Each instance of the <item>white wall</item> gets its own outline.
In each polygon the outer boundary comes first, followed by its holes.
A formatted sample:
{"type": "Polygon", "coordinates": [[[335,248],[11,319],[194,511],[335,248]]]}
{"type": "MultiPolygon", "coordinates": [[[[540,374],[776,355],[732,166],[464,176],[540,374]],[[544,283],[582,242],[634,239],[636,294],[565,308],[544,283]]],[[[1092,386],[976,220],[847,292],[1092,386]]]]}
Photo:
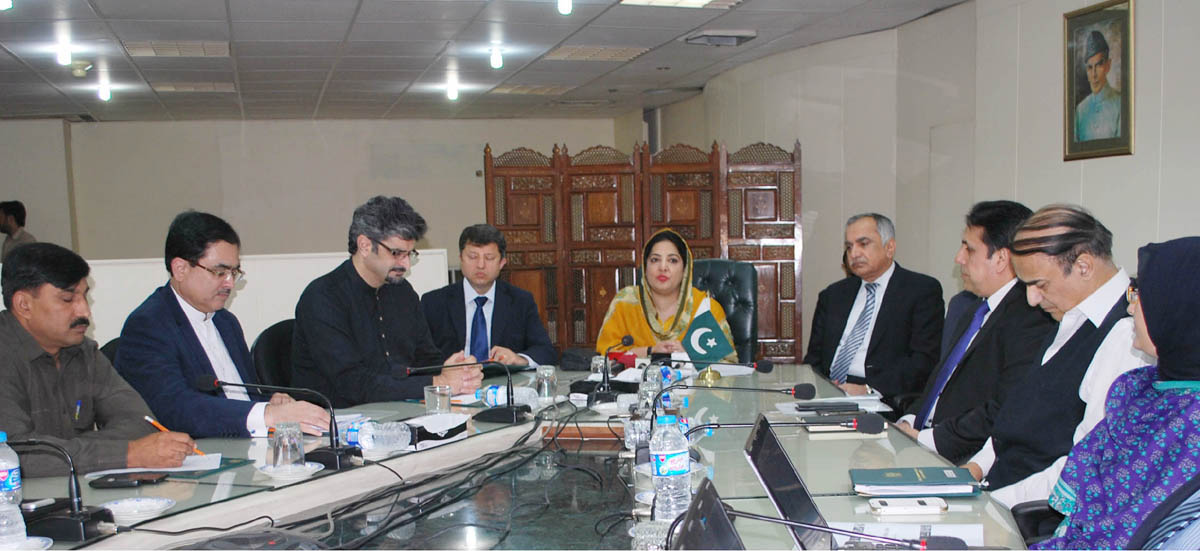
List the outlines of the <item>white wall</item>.
{"type": "Polygon", "coordinates": [[[7,121],[0,123],[0,200],[19,200],[25,205],[27,212],[26,229],[38,239],[72,248],[72,223],[69,213],[69,197],[64,130],[64,123],[60,120],[30,120],[26,121],[7,121]]]}
{"type": "Polygon", "coordinates": [[[1136,270],[1136,248],[1148,242],[1200,233],[1194,212],[1200,196],[1195,174],[1200,171],[1200,107],[1196,102],[1196,90],[1200,88],[1200,76],[1195,69],[1194,52],[1200,51],[1200,3],[1189,0],[1137,0],[1135,16],[1134,155],[1067,162],[1062,161],[1063,83],[1062,14],[1092,4],[1090,0],[1029,0],[979,3],[978,7],[977,93],[975,147],[975,189],[977,197],[1012,197],[1034,208],[1054,201],[1084,204],[1113,232],[1116,260],[1132,273],[1136,270]]]}
{"type": "Polygon", "coordinates": [[[90,259],[154,257],[160,255],[166,230],[173,216],[188,207],[212,212],[228,220],[239,231],[245,254],[271,254],[343,250],[346,246],[346,233],[353,208],[375,194],[399,195],[410,201],[431,226],[422,246],[455,250],[462,227],[485,220],[483,180],[474,173],[482,169],[483,147],[490,142],[494,155],[522,145],[549,154],[554,143],[567,143],[574,152],[596,144],[613,145],[613,120],[483,120],[307,121],[94,123],[72,125],[76,200],[81,254],[90,259]]]}

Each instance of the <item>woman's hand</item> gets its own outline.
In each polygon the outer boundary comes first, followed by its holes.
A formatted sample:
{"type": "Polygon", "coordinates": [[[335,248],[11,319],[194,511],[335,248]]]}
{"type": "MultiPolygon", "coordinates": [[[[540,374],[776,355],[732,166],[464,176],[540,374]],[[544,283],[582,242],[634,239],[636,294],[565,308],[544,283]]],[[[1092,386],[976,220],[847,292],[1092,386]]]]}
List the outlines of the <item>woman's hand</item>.
{"type": "Polygon", "coordinates": [[[678,341],[659,341],[652,347],[651,352],[654,353],[664,353],[683,352],[684,350],[683,345],[678,341]]]}

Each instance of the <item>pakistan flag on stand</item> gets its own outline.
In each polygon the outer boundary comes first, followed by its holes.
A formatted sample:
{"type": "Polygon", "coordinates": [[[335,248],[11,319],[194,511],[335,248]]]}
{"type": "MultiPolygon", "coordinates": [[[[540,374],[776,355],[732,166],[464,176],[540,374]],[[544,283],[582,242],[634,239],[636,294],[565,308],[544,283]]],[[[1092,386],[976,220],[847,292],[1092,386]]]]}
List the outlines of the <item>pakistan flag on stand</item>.
{"type": "Polygon", "coordinates": [[[712,298],[706,298],[697,310],[688,330],[682,341],[684,348],[692,361],[719,361],[735,351],[734,350],[711,311],[710,302],[712,298]]]}

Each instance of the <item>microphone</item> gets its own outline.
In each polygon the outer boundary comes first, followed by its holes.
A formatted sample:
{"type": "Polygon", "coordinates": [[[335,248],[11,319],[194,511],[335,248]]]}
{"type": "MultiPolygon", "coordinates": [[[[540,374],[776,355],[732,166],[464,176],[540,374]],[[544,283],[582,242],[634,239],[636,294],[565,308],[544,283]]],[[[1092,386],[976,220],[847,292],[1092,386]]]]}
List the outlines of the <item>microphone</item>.
{"type": "Polygon", "coordinates": [[[742,387],[715,387],[680,384],[671,385],[658,391],[651,402],[651,432],[655,421],[655,414],[663,394],[673,389],[694,389],[716,391],[723,391],[728,390],[767,393],[780,393],[792,396],[801,400],[806,400],[814,398],[816,393],[814,385],[807,383],[799,383],[788,389],[773,389],[742,387]]]}
{"type": "Polygon", "coordinates": [[[482,411],[472,416],[475,421],[509,424],[515,424],[524,420],[524,416],[531,413],[530,405],[523,404],[515,404],[512,377],[509,365],[489,360],[481,362],[482,365],[503,367],[506,375],[506,403],[482,411]]]}
{"type": "Polygon", "coordinates": [[[598,403],[615,402],[617,398],[617,393],[612,390],[610,385],[609,364],[608,355],[611,350],[618,346],[632,346],[634,342],[632,335],[624,335],[619,342],[607,348],[604,355],[605,360],[602,372],[602,381],[589,394],[587,403],[589,408],[598,403]]]}
{"type": "MultiPolygon", "coordinates": [[[[28,438],[23,440],[8,442],[14,446],[45,446],[53,449],[65,459],[69,470],[68,481],[68,500],[70,504],[70,511],[62,513],[57,513],[21,512],[26,516],[27,534],[34,536],[48,537],[56,541],[84,541],[101,535],[97,525],[101,522],[114,522],[113,514],[109,509],[98,507],[83,507],[77,473],[71,455],[64,447],[56,443],[40,439],[28,438]]],[[[55,507],[51,504],[50,511],[56,511],[55,507]]]]}
{"type": "Polygon", "coordinates": [[[327,410],[330,416],[329,435],[330,443],[328,447],[319,448],[305,454],[305,460],[320,463],[330,470],[341,470],[352,466],[352,457],[362,457],[362,450],[356,447],[340,445],[337,424],[334,409],[330,400],[320,392],[306,388],[256,384],[228,382],[205,376],[201,376],[195,380],[195,388],[204,392],[211,392],[223,387],[238,387],[250,389],[305,394],[319,398],[327,410]]]}
{"type": "Polygon", "coordinates": [[[736,510],[725,505],[726,514],[732,517],[739,517],[798,528],[878,542],[879,543],[901,546],[908,549],[921,550],[960,550],[968,548],[966,542],[959,538],[944,536],[928,536],[920,540],[913,540],[899,539],[873,535],[835,528],[821,525],[776,518],[736,510]]]}
{"type": "MultiPolygon", "coordinates": [[[[864,434],[879,434],[885,430],[885,419],[877,413],[866,413],[849,418],[827,418],[808,421],[771,423],[771,427],[834,426],[848,428],[864,434]]],[[[685,433],[685,437],[690,437],[693,433],[708,429],[731,428],[749,428],[754,427],[755,423],[710,423],[698,425],[690,429],[685,433]]]]}
{"type": "Polygon", "coordinates": [[[416,374],[420,374],[432,372],[450,368],[473,366],[482,366],[483,364],[500,365],[500,364],[486,360],[482,360],[468,363],[464,363],[445,365],[436,365],[417,367],[406,367],[406,376],[410,376],[416,374]]]}

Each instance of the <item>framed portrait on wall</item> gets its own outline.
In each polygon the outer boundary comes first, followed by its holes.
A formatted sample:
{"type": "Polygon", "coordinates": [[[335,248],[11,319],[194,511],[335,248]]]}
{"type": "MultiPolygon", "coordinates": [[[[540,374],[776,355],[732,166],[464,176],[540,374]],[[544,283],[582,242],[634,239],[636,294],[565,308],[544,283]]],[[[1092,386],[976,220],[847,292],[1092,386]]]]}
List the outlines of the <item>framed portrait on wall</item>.
{"type": "Polygon", "coordinates": [[[1134,0],[1110,0],[1064,14],[1064,93],[1064,160],[1131,154],[1133,150],[1134,40],[1133,32],[1134,0]]]}

